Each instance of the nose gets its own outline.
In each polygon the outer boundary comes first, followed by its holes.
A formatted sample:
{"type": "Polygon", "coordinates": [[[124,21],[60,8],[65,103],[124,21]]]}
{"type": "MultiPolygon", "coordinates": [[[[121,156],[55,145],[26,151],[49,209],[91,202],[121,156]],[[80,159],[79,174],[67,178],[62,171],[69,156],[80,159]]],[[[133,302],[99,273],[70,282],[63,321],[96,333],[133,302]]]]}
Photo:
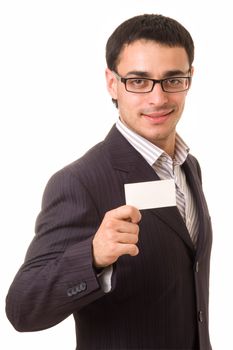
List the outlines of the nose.
{"type": "Polygon", "coordinates": [[[163,91],[160,83],[156,83],[154,86],[153,90],[149,93],[148,92],[148,97],[149,103],[155,104],[158,105],[162,105],[168,102],[168,93],[163,91]]]}

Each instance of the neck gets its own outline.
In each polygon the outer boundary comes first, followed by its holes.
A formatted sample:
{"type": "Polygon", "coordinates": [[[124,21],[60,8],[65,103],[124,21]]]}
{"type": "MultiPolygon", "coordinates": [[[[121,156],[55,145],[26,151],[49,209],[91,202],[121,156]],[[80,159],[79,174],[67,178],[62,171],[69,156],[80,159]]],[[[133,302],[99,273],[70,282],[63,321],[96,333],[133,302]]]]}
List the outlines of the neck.
{"type": "Polygon", "coordinates": [[[161,140],[151,141],[154,145],[158,147],[168,154],[173,160],[175,156],[175,141],[176,135],[175,132],[173,136],[169,136],[169,138],[161,140]]]}

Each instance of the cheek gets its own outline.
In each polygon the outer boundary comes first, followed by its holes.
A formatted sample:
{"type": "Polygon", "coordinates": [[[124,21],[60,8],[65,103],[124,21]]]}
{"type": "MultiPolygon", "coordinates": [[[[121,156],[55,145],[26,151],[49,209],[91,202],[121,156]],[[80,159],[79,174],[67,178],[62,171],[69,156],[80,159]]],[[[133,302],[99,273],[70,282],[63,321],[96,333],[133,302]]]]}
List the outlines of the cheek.
{"type": "Polygon", "coordinates": [[[185,96],[181,95],[176,95],[178,96],[173,95],[175,96],[171,96],[170,101],[169,99],[170,105],[172,105],[176,106],[177,110],[182,111],[184,108],[185,100],[185,96]]]}
{"type": "Polygon", "coordinates": [[[119,105],[121,105],[123,109],[127,109],[130,111],[136,110],[142,106],[143,104],[143,100],[140,95],[126,92],[127,91],[121,91],[119,92],[118,93],[118,99],[119,105]]]}
{"type": "Polygon", "coordinates": [[[182,112],[184,108],[185,104],[185,98],[181,98],[183,99],[180,99],[179,104],[179,108],[181,111],[182,112]]]}

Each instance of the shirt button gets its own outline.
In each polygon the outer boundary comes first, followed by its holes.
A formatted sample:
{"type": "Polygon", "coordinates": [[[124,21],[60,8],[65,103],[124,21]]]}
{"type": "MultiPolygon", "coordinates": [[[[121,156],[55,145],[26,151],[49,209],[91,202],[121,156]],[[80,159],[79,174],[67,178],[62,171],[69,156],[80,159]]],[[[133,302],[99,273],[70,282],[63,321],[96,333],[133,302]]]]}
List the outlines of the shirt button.
{"type": "Polygon", "coordinates": [[[198,313],[198,319],[201,324],[203,321],[203,312],[200,310],[198,313]]]}

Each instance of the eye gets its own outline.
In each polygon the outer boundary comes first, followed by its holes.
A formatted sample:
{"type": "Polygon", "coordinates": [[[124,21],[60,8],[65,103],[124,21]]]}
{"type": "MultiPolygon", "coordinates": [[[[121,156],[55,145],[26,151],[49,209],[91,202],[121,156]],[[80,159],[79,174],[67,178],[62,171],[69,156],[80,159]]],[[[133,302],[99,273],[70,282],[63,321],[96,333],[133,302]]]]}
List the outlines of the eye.
{"type": "Polygon", "coordinates": [[[150,83],[150,81],[146,79],[136,78],[131,78],[127,80],[128,87],[135,89],[143,89],[147,87],[150,83]]]}
{"type": "Polygon", "coordinates": [[[166,79],[165,84],[166,84],[172,87],[172,86],[176,87],[177,86],[183,85],[184,83],[184,79],[182,78],[168,78],[170,79],[166,79]]]}

